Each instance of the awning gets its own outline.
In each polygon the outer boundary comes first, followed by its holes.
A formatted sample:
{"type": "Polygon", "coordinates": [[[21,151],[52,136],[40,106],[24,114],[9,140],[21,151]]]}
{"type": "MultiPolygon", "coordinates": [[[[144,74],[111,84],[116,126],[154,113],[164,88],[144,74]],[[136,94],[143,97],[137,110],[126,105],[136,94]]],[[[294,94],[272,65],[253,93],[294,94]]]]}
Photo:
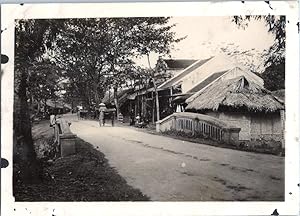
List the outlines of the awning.
{"type": "Polygon", "coordinates": [[[56,102],[49,100],[47,100],[46,103],[46,105],[52,108],[56,108],[63,109],[64,108],[62,104],[60,102],[56,102]]]}
{"type": "Polygon", "coordinates": [[[127,99],[132,100],[134,100],[136,98],[137,94],[138,93],[134,93],[129,95],[128,94],[127,99]]]}
{"type": "Polygon", "coordinates": [[[49,99],[49,100],[46,101],[46,105],[52,108],[62,109],[65,108],[70,109],[72,108],[71,105],[63,103],[64,102],[58,101],[55,102],[49,99]]]}
{"type": "Polygon", "coordinates": [[[173,102],[180,103],[185,103],[185,100],[193,95],[195,93],[187,93],[185,94],[177,95],[173,100],[173,102]]]}

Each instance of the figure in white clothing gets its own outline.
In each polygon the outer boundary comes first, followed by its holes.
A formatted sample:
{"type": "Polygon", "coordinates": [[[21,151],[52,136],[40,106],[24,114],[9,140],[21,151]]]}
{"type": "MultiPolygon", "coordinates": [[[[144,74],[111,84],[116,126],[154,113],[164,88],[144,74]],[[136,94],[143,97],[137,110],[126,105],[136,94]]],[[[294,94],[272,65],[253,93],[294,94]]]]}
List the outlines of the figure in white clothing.
{"type": "Polygon", "coordinates": [[[54,127],[56,123],[56,117],[53,112],[50,116],[50,127],[54,127]]]}

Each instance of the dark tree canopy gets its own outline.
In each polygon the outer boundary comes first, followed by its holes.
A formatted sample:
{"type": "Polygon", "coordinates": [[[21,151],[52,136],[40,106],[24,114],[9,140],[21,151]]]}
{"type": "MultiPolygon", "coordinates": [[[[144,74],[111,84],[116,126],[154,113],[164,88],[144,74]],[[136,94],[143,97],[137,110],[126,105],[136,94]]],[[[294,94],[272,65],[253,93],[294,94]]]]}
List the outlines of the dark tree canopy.
{"type": "Polygon", "coordinates": [[[78,19],[58,20],[55,22],[62,22],[57,26],[63,26],[60,30],[52,46],[55,62],[65,71],[64,75],[68,82],[73,83],[71,88],[67,88],[86,100],[86,105],[93,103],[98,104],[104,96],[104,92],[111,88],[116,89],[122,85],[126,85],[132,78],[137,79],[136,73],[141,72],[135,64],[132,59],[142,55],[148,55],[152,52],[163,54],[169,54],[173,44],[181,40],[175,38],[175,33],[171,31],[174,25],[168,24],[170,18],[166,17],[147,17],[143,18],[107,18],[85,19],[78,19]]]}
{"type": "Polygon", "coordinates": [[[266,69],[264,73],[262,73],[262,77],[264,81],[264,87],[272,91],[283,89],[285,89],[285,82],[284,84],[285,76],[285,62],[283,58],[280,62],[277,62],[269,65],[266,69]]]}

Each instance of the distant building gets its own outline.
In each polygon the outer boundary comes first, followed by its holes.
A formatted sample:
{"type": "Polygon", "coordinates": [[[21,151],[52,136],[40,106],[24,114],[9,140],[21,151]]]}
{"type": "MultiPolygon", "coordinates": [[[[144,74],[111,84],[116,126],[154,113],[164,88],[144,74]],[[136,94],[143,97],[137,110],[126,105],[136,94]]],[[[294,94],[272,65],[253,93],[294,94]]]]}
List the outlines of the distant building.
{"type": "MultiPolygon", "coordinates": [[[[135,115],[139,115],[148,118],[149,121],[155,119],[156,119],[155,104],[155,99],[153,83],[149,82],[148,86],[142,85],[136,87],[131,94],[127,97],[130,103],[129,108],[127,112],[122,114],[128,114],[130,110],[134,110],[135,115]]],[[[162,59],[166,65],[166,71],[160,76],[159,74],[155,74],[157,78],[156,79],[156,83],[158,87],[163,83],[175,76],[176,76],[193,64],[199,60],[192,59],[162,59]]],[[[162,118],[168,115],[174,111],[170,107],[171,102],[169,90],[165,91],[162,89],[158,89],[159,93],[160,106],[161,116],[162,118]]]]}
{"type": "MultiPolygon", "coordinates": [[[[130,109],[130,102],[128,98],[130,95],[134,90],[133,88],[128,88],[128,87],[126,88],[122,88],[118,89],[117,95],[118,99],[118,106],[122,115],[129,113],[130,109]]],[[[115,103],[114,92],[112,91],[107,91],[105,94],[103,99],[102,100],[103,103],[109,108],[115,108],[115,103]]]]}

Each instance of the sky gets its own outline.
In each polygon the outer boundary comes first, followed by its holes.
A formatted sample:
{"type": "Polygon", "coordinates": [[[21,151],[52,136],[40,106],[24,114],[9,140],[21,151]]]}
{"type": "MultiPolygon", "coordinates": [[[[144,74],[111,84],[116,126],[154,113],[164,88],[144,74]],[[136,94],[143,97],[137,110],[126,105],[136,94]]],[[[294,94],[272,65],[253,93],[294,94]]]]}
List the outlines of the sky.
{"type": "MultiPolygon", "coordinates": [[[[274,36],[269,32],[263,21],[252,20],[245,29],[239,28],[235,23],[231,21],[232,17],[224,17],[220,16],[218,17],[172,17],[170,20],[170,24],[176,24],[172,31],[176,32],[177,37],[182,37],[186,36],[188,37],[175,45],[175,49],[171,53],[171,57],[175,59],[177,58],[190,59],[204,59],[216,55],[221,52],[221,48],[226,48],[230,51],[243,51],[250,50],[251,55],[247,61],[252,61],[256,64],[260,64],[262,60],[258,54],[269,48],[274,42],[274,36]]],[[[151,66],[154,66],[158,56],[157,54],[151,54],[151,66]]],[[[137,63],[146,67],[148,64],[144,58],[137,61],[137,63]]],[[[237,54],[236,58],[240,61],[244,60],[239,60],[242,56],[237,54]]]]}

